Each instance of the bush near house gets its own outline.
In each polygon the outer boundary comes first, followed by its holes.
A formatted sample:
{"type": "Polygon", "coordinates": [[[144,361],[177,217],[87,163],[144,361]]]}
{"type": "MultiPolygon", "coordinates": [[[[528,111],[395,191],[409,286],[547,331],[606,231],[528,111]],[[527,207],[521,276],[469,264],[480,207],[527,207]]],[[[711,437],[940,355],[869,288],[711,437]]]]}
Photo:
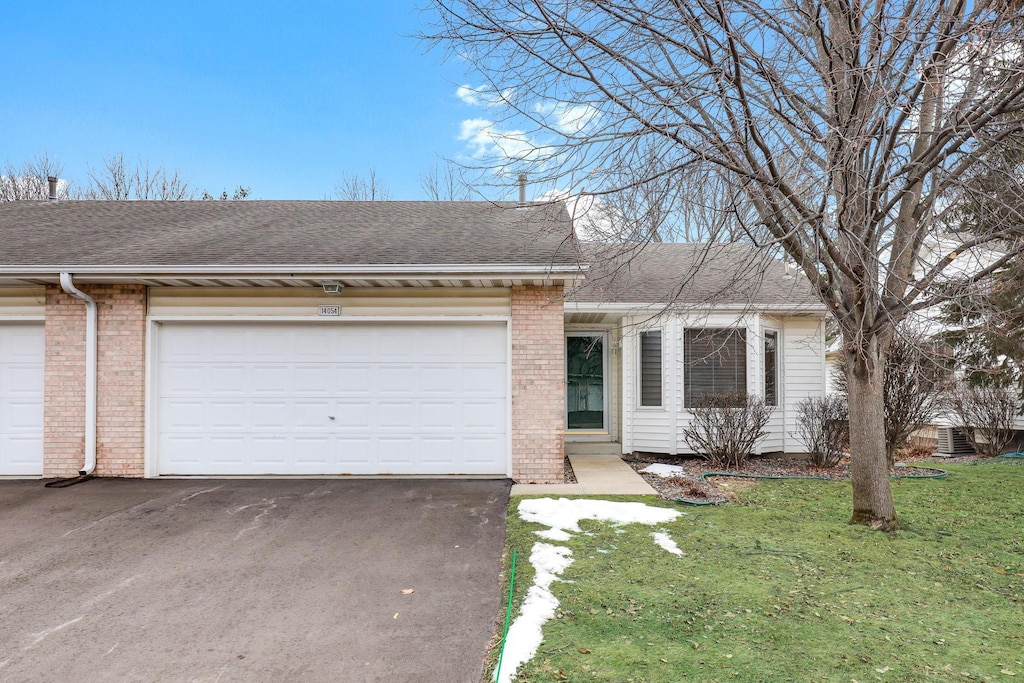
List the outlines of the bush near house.
{"type": "Polygon", "coordinates": [[[831,468],[839,463],[849,440],[849,418],[846,400],[837,394],[823,397],[813,397],[802,400],[797,405],[797,420],[798,430],[807,447],[812,465],[821,468],[831,468]]]}
{"type": "Polygon", "coordinates": [[[756,443],[766,435],[765,427],[770,417],[771,411],[762,398],[741,393],[724,393],[705,396],[690,408],[692,419],[690,424],[683,432],[688,445],[717,468],[738,468],[753,451],[756,443]]]}

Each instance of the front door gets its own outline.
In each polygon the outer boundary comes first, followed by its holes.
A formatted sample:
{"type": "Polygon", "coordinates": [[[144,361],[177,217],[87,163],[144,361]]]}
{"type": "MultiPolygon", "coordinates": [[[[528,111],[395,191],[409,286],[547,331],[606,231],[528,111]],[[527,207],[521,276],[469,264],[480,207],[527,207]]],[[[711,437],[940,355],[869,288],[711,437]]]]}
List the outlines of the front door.
{"type": "Polygon", "coordinates": [[[566,425],[568,430],[606,431],[605,388],[604,384],[605,370],[605,335],[601,333],[573,333],[566,336],[566,425]]]}

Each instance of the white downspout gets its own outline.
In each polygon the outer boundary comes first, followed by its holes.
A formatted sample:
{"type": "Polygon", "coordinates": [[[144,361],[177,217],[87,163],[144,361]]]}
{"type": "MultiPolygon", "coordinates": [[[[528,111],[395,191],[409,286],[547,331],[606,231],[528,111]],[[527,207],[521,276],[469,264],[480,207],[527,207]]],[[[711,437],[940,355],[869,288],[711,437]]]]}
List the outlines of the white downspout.
{"type": "Polygon", "coordinates": [[[75,287],[72,274],[68,272],[60,272],[60,281],[62,289],[67,293],[83,301],[86,306],[86,370],[85,393],[85,462],[79,473],[82,476],[90,476],[96,467],[97,405],[97,308],[95,300],[75,287]]]}

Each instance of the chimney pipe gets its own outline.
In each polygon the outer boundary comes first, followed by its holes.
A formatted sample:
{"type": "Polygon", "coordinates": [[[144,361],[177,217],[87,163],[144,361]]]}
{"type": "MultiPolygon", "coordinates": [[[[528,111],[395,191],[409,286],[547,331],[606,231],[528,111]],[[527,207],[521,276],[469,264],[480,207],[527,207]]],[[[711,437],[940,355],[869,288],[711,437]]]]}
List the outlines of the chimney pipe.
{"type": "Polygon", "coordinates": [[[526,197],[527,175],[524,173],[520,173],[518,177],[519,189],[519,205],[522,206],[526,204],[526,197]]]}
{"type": "Polygon", "coordinates": [[[53,202],[58,201],[57,192],[58,178],[54,176],[48,176],[47,180],[48,182],[48,201],[53,202]]]}

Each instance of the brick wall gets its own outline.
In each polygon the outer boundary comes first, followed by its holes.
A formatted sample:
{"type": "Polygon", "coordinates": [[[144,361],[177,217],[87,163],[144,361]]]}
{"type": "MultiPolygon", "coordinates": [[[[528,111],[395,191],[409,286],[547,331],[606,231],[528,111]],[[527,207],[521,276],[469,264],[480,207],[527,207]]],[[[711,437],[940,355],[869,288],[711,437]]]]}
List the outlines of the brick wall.
{"type": "Polygon", "coordinates": [[[563,287],[512,287],[512,448],[513,478],[520,483],[561,483],[563,478],[565,381],[564,376],[564,324],[563,287]]]}
{"type": "MultiPolygon", "coordinates": [[[[97,433],[97,476],[140,477],[144,475],[144,416],[146,291],[142,285],[103,285],[79,287],[96,300],[98,312],[97,433]]],[[[44,477],[62,477],[75,475],[84,462],[85,383],[85,303],[49,285],[46,292],[46,363],[44,413],[44,477]]]]}

